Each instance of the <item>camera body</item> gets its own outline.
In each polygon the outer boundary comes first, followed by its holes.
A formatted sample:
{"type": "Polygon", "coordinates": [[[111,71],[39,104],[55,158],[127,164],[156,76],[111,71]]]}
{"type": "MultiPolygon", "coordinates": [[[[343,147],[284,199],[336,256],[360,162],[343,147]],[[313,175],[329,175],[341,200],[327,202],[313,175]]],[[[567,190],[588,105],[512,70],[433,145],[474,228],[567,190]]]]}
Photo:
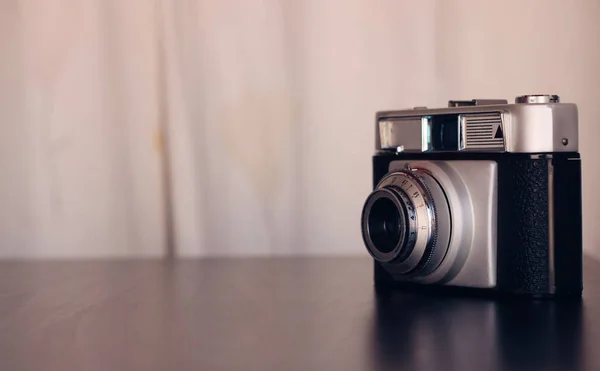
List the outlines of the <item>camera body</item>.
{"type": "Polygon", "coordinates": [[[582,291],[582,218],[581,165],[578,150],[578,117],[576,104],[561,103],[556,95],[530,95],[517,97],[514,104],[501,100],[450,101],[447,108],[421,108],[378,112],[376,116],[376,151],[373,157],[373,191],[366,199],[362,213],[361,226],[364,243],[374,262],[374,279],[377,287],[415,286],[425,288],[457,288],[541,297],[580,296],[582,291]]]}

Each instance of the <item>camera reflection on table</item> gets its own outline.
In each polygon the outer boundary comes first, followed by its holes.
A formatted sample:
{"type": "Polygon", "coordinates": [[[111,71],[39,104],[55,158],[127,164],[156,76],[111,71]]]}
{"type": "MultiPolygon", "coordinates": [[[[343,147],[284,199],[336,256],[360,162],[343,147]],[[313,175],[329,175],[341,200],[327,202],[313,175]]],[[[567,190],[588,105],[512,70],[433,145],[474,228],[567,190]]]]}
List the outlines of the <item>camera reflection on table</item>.
{"type": "Polygon", "coordinates": [[[581,300],[567,302],[516,300],[495,300],[488,298],[471,298],[442,296],[396,291],[376,292],[372,345],[374,368],[379,369],[512,370],[524,368],[549,370],[558,369],[579,369],[583,351],[582,332],[583,304],[581,300]]]}

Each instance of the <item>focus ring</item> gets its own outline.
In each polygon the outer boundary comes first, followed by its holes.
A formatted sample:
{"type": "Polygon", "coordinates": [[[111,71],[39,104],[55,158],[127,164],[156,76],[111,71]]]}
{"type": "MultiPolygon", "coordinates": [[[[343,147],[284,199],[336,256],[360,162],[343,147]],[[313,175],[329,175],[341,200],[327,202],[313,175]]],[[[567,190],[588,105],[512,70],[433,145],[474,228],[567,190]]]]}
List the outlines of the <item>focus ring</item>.
{"type": "Polygon", "coordinates": [[[405,195],[404,199],[399,200],[402,205],[400,207],[414,210],[414,219],[415,223],[410,225],[409,235],[414,236],[414,245],[401,247],[398,251],[400,256],[400,249],[402,252],[400,258],[389,262],[395,273],[404,275],[413,273],[416,268],[420,267],[427,258],[432,248],[431,240],[435,232],[435,214],[433,209],[431,193],[425,187],[422,181],[411,170],[403,170],[388,174],[378,184],[374,193],[384,189],[395,188],[400,189],[397,191],[405,195]]]}
{"type": "Polygon", "coordinates": [[[447,197],[441,185],[436,179],[428,170],[416,168],[411,171],[419,178],[430,198],[432,207],[434,221],[433,222],[434,226],[433,231],[426,253],[426,259],[423,260],[414,271],[414,276],[427,276],[436,270],[444,259],[447,253],[451,236],[452,224],[452,218],[447,197]]]}
{"type": "Polygon", "coordinates": [[[403,262],[409,257],[413,250],[416,240],[416,215],[414,205],[410,199],[401,188],[394,186],[390,186],[386,188],[394,191],[401,200],[404,206],[404,210],[406,214],[406,222],[407,228],[406,230],[404,244],[398,252],[397,256],[393,260],[393,262],[403,262]]]}
{"type": "Polygon", "coordinates": [[[431,213],[430,217],[431,231],[430,236],[423,257],[413,272],[413,274],[420,274],[423,268],[427,267],[432,260],[437,247],[437,225],[438,217],[435,199],[426,181],[420,173],[420,171],[416,171],[411,174],[419,180],[427,196],[429,204],[429,209],[431,213]]]}

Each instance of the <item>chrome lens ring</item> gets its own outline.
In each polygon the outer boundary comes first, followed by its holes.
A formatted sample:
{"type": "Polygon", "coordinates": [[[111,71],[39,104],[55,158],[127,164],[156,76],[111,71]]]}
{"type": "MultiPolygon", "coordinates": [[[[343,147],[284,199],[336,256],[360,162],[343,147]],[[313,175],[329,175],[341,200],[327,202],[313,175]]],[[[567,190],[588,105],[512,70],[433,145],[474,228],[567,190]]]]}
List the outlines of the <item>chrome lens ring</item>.
{"type": "Polygon", "coordinates": [[[448,250],[452,232],[452,217],[447,197],[442,187],[428,170],[417,168],[413,168],[412,173],[422,182],[430,197],[435,216],[435,236],[428,243],[426,255],[415,270],[415,275],[422,276],[427,276],[436,270],[444,259],[448,250]]]}
{"type": "Polygon", "coordinates": [[[407,254],[414,243],[414,238],[410,235],[410,231],[414,230],[415,218],[413,209],[407,196],[395,186],[377,189],[368,197],[363,208],[362,217],[362,236],[368,251],[375,260],[382,262],[390,262],[407,254]]]}
{"type": "Polygon", "coordinates": [[[404,170],[392,173],[383,178],[377,187],[383,187],[396,186],[408,196],[414,210],[416,223],[410,233],[414,236],[415,242],[409,254],[402,260],[397,260],[393,261],[393,271],[399,274],[414,274],[416,269],[420,268],[420,264],[427,256],[429,252],[435,245],[436,233],[436,216],[434,202],[429,191],[415,174],[409,170],[404,170]]]}
{"type": "Polygon", "coordinates": [[[390,263],[388,268],[396,274],[411,276],[420,276],[429,274],[437,268],[446,255],[451,231],[451,220],[447,200],[441,187],[428,171],[420,169],[407,169],[393,172],[385,176],[368,199],[363,210],[363,235],[369,251],[380,262],[390,263]],[[375,198],[382,192],[389,192],[397,195],[395,202],[399,210],[402,210],[408,223],[403,226],[406,230],[404,240],[399,242],[392,254],[382,256],[373,245],[369,243],[369,232],[366,228],[366,213],[370,213],[370,199],[375,198]]]}

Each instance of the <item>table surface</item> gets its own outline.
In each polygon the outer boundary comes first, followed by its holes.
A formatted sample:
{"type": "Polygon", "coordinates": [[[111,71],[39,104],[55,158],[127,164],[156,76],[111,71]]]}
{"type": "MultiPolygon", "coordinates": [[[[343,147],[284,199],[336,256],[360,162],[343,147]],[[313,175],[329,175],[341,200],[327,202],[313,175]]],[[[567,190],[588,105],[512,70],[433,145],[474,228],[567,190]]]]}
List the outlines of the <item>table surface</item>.
{"type": "Polygon", "coordinates": [[[586,259],[584,298],[579,302],[558,302],[455,297],[397,291],[390,295],[376,294],[373,287],[371,259],[365,258],[252,258],[167,261],[151,260],[81,262],[0,262],[0,370],[145,370],[538,370],[600,370],[600,263],[586,259]]]}

